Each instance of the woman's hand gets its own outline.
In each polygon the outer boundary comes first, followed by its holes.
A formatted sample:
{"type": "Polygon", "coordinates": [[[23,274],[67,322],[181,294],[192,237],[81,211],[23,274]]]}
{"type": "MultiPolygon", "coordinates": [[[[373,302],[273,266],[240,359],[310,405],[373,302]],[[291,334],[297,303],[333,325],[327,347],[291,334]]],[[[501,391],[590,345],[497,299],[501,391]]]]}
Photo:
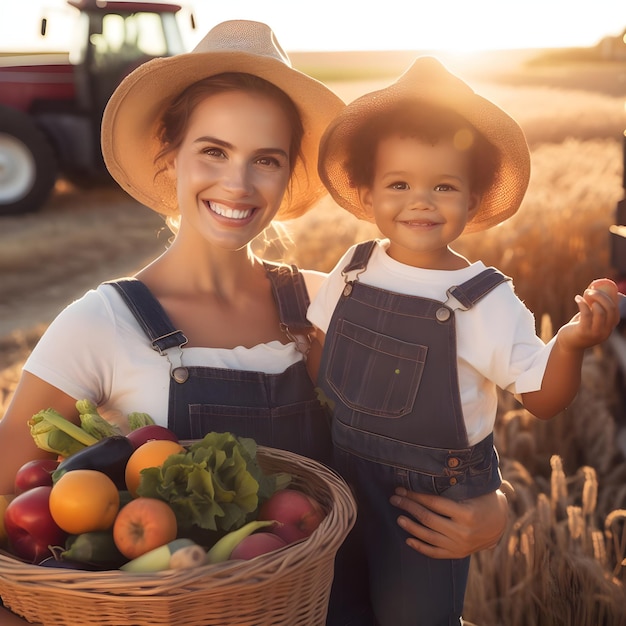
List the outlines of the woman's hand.
{"type": "Polygon", "coordinates": [[[402,515],[398,516],[398,524],[411,535],[405,542],[413,549],[431,558],[444,559],[462,558],[481,550],[494,547],[498,542],[506,528],[509,513],[507,498],[501,490],[461,502],[456,502],[440,496],[421,494],[397,488],[390,500],[393,505],[403,510],[411,516],[402,515]]]}

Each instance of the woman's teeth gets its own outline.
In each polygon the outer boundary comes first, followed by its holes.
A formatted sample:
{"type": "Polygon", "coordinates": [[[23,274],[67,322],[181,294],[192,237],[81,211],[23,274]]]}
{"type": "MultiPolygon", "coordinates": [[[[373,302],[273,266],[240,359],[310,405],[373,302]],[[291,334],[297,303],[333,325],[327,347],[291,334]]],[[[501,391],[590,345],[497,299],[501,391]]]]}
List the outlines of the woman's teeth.
{"type": "Polygon", "coordinates": [[[229,207],[215,203],[209,203],[210,209],[219,215],[223,216],[230,219],[245,219],[249,217],[252,213],[254,209],[233,209],[229,207]]]}

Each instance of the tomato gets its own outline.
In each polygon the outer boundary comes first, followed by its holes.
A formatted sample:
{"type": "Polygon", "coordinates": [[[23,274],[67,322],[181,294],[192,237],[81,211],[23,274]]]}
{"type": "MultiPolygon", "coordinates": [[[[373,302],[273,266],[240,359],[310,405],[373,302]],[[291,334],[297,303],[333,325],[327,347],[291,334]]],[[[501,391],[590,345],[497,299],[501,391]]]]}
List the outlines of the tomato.
{"type": "Polygon", "coordinates": [[[155,498],[143,497],[138,497],[127,504],[118,512],[113,528],[113,538],[118,549],[126,558],[133,559],[153,549],[166,544],[177,538],[177,520],[174,512],[166,502],[155,498]]]}

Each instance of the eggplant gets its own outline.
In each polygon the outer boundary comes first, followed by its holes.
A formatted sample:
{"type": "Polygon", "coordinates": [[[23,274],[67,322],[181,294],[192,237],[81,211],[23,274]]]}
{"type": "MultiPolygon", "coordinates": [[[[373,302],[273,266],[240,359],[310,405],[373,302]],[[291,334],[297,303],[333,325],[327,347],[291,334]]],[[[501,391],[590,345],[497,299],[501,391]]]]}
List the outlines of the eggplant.
{"type": "Polygon", "coordinates": [[[93,444],[73,454],[62,461],[52,475],[54,485],[66,472],[81,469],[86,469],[99,471],[109,476],[119,490],[126,490],[125,475],[126,463],[135,449],[131,441],[122,434],[105,437],[93,444]]]}
{"type": "Polygon", "coordinates": [[[57,568],[74,570],[93,571],[102,571],[106,568],[96,565],[82,562],[58,559],[53,556],[50,556],[37,564],[38,566],[52,568],[57,568]]]}

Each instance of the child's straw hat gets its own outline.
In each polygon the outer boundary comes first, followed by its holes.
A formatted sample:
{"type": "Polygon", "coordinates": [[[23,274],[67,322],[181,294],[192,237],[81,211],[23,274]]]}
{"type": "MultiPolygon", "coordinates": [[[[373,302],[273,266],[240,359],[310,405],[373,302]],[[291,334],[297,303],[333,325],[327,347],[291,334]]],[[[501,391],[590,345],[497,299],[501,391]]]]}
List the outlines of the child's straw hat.
{"type": "Polygon", "coordinates": [[[517,211],[527,188],[530,174],[530,156],[528,146],[522,129],[508,114],[488,100],[478,95],[462,80],[448,71],[438,60],[432,57],[419,57],[396,82],[386,88],[361,96],[342,110],[326,131],[321,142],[318,168],[321,178],[334,199],[339,205],[361,219],[372,221],[372,217],[361,206],[357,189],[352,185],[345,166],[349,157],[348,148],[355,133],[366,132],[368,120],[392,108],[402,101],[422,102],[451,109],[462,116],[498,150],[500,163],[491,188],[484,194],[476,215],[467,225],[464,232],[481,231],[504,221],[517,211]]]}

